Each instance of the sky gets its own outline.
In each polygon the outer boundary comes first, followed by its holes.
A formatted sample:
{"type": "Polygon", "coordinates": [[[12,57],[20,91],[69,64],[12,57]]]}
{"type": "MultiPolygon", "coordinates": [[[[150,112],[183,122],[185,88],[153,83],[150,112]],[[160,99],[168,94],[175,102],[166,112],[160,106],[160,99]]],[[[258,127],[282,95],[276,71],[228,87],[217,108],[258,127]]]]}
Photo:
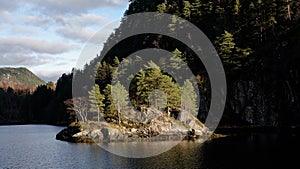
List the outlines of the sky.
{"type": "Polygon", "coordinates": [[[25,67],[47,82],[50,81],[55,81],[64,73],[69,73],[73,67],[76,67],[77,61],[84,46],[87,40],[91,38],[96,32],[102,31],[99,38],[99,51],[101,51],[102,46],[108,36],[114,29],[104,29],[107,24],[120,20],[128,6],[128,0],[21,0],[0,0],[0,67],[25,67]]]}

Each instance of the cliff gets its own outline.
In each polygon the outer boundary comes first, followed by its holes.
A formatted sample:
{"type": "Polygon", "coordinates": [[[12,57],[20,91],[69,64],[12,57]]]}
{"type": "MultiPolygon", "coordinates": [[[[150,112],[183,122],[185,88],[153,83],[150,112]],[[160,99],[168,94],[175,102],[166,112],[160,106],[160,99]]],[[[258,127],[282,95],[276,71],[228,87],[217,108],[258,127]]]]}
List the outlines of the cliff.
{"type": "Polygon", "coordinates": [[[300,125],[300,115],[299,111],[300,107],[300,79],[300,66],[299,68],[300,61],[298,51],[299,50],[298,46],[300,43],[300,38],[299,27],[284,38],[286,43],[281,43],[274,47],[273,50],[266,49],[265,54],[260,61],[254,76],[250,77],[248,75],[254,72],[244,73],[245,78],[230,79],[228,82],[228,91],[226,109],[223,118],[223,125],[249,125],[261,127],[296,127],[300,125]]]}

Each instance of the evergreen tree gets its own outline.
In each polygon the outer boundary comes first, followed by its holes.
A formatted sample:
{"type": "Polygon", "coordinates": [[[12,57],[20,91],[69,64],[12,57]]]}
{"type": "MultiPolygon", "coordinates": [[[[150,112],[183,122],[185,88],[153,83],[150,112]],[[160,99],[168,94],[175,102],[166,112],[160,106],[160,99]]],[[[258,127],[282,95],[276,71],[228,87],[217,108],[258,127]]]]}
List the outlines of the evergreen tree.
{"type": "Polygon", "coordinates": [[[246,66],[244,62],[251,53],[253,51],[249,48],[244,49],[237,47],[232,34],[226,31],[224,31],[226,32],[219,37],[218,36],[216,42],[215,40],[216,47],[223,62],[226,70],[230,73],[233,71],[241,69],[244,66],[246,66]]]}
{"type": "Polygon", "coordinates": [[[142,70],[137,74],[135,82],[136,90],[135,96],[137,97],[137,102],[139,106],[145,104],[150,107],[150,96],[151,92],[157,89],[163,91],[167,99],[167,106],[170,107],[174,108],[179,106],[180,102],[180,90],[178,86],[173,80],[170,76],[166,75],[163,74],[158,66],[153,62],[149,62],[147,66],[145,66],[149,69],[143,70],[142,70]]]}
{"type": "Polygon", "coordinates": [[[118,81],[117,83],[111,86],[111,93],[113,97],[113,101],[117,109],[118,115],[118,119],[119,125],[121,122],[121,110],[125,110],[128,105],[128,98],[129,96],[128,92],[122,84],[118,81]]]}
{"type": "Polygon", "coordinates": [[[104,102],[104,97],[100,92],[100,90],[99,85],[95,84],[92,88],[92,90],[88,92],[89,94],[89,98],[90,106],[89,111],[92,113],[97,113],[97,120],[99,123],[100,119],[100,114],[103,114],[104,108],[105,104],[104,106],[103,100],[104,102]]]}
{"type": "Polygon", "coordinates": [[[110,122],[111,121],[114,119],[114,120],[118,120],[118,116],[116,107],[114,103],[113,102],[112,96],[111,93],[111,85],[109,84],[108,83],[103,91],[105,98],[104,102],[105,106],[105,110],[104,117],[106,120],[110,122]]]}
{"type": "Polygon", "coordinates": [[[97,64],[97,69],[95,79],[95,83],[99,85],[100,88],[105,88],[106,84],[110,83],[110,82],[112,78],[112,70],[113,72],[112,66],[104,61],[105,62],[100,63],[99,61],[97,64]]]}
{"type": "Polygon", "coordinates": [[[161,75],[161,72],[158,66],[153,62],[149,62],[146,66],[147,69],[145,70],[141,70],[137,75],[136,79],[137,81],[135,87],[136,85],[137,90],[136,94],[138,102],[137,102],[139,105],[146,104],[150,107],[150,103],[149,96],[152,90],[157,89],[159,84],[159,79],[161,75]]]}
{"type": "Polygon", "coordinates": [[[198,112],[198,110],[196,102],[197,100],[197,96],[195,92],[194,88],[192,84],[189,80],[186,80],[181,88],[182,99],[181,100],[181,107],[182,109],[191,113],[195,116],[197,116],[198,112]]]}
{"type": "Polygon", "coordinates": [[[163,91],[156,89],[151,92],[149,97],[150,103],[151,106],[158,110],[164,110],[167,106],[167,99],[163,91]]]}
{"type": "Polygon", "coordinates": [[[167,99],[167,107],[170,108],[178,108],[180,105],[180,99],[181,94],[180,93],[180,89],[177,83],[175,83],[171,77],[167,75],[162,74],[158,82],[158,88],[162,90],[165,94],[167,99]]]}

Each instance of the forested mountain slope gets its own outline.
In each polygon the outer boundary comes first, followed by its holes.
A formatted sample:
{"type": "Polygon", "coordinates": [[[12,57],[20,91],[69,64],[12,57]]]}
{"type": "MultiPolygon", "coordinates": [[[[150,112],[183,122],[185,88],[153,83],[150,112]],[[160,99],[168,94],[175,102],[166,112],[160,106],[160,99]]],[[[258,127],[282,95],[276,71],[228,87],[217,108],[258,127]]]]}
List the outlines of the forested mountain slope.
{"type": "Polygon", "coordinates": [[[32,87],[36,87],[40,85],[45,84],[45,82],[38,77],[26,68],[23,67],[19,68],[11,68],[8,67],[4,68],[0,68],[0,84],[2,87],[7,86],[13,87],[15,86],[31,88],[32,87]]]}
{"type": "MultiPolygon", "coordinates": [[[[131,0],[128,10],[125,12],[125,16],[141,12],[162,12],[176,15],[190,21],[202,30],[214,45],[217,50],[225,68],[228,90],[225,112],[221,124],[226,125],[287,126],[300,124],[299,106],[300,88],[299,66],[300,62],[299,56],[300,32],[299,26],[300,12],[300,2],[296,0],[226,0],[222,1],[196,0],[163,0],[159,1],[143,0],[131,0]]],[[[112,78],[109,70],[116,65],[114,61],[116,55],[120,61],[132,53],[145,48],[157,48],[172,51],[180,51],[182,59],[186,60],[193,73],[201,79],[198,83],[202,97],[198,117],[204,121],[208,112],[210,103],[210,86],[208,77],[202,63],[194,59],[194,55],[187,46],[169,37],[152,34],[137,35],[118,42],[128,24],[126,19],[123,19],[121,25],[109,38],[105,44],[100,57],[104,57],[105,63],[100,65],[97,58],[76,75],[84,76],[97,68],[96,82],[102,91],[112,78]],[[118,41],[116,46],[111,45],[118,41]]]]}

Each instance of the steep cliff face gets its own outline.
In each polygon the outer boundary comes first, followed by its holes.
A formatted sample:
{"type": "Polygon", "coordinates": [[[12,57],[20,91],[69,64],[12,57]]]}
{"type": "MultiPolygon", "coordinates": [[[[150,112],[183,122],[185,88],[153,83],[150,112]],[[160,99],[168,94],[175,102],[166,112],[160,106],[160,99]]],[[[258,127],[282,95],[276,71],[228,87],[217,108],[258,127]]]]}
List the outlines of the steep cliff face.
{"type": "Polygon", "coordinates": [[[272,51],[266,52],[262,58],[259,66],[260,70],[257,71],[255,80],[236,80],[228,83],[228,90],[226,110],[224,114],[224,120],[228,124],[248,124],[262,126],[283,126],[287,127],[292,126],[300,126],[300,67],[300,60],[298,52],[299,51],[298,47],[300,43],[300,33],[292,33],[292,35],[287,35],[287,39],[282,43],[277,45],[272,51]]]}
{"type": "Polygon", "coordinates": [[[255,125],[266,126],[277,126],[278,122],[278,114],[274,105],[273,101],[274,93],[266,93],[263,87],[263,83],[259,81],[239,81],[233,83],[229,85],[229,89],[228,96],[226,111],[224,116],[229,115],[231,119],[231,123],[233,124],[237,121],[237,124],[242,123],[255,125]],[[238,117],[236,119],[234,122],[234,117],[238,117]]]}
{"type": "MultiPolygon", "coordinates": [[[[240,81],[232,83],[228,87],[228,97],[226,110],[224,114],[224,118],[227,119],[227,123],[238,125],[241,124],[248,124],[262,126],[287,126],[300,125],[299,104],[299,80],[291,79],[283,79],[285,80],[269,81],[240,81]]],[[[298,76],[297,79],[300,79],[298,76]]]]}

